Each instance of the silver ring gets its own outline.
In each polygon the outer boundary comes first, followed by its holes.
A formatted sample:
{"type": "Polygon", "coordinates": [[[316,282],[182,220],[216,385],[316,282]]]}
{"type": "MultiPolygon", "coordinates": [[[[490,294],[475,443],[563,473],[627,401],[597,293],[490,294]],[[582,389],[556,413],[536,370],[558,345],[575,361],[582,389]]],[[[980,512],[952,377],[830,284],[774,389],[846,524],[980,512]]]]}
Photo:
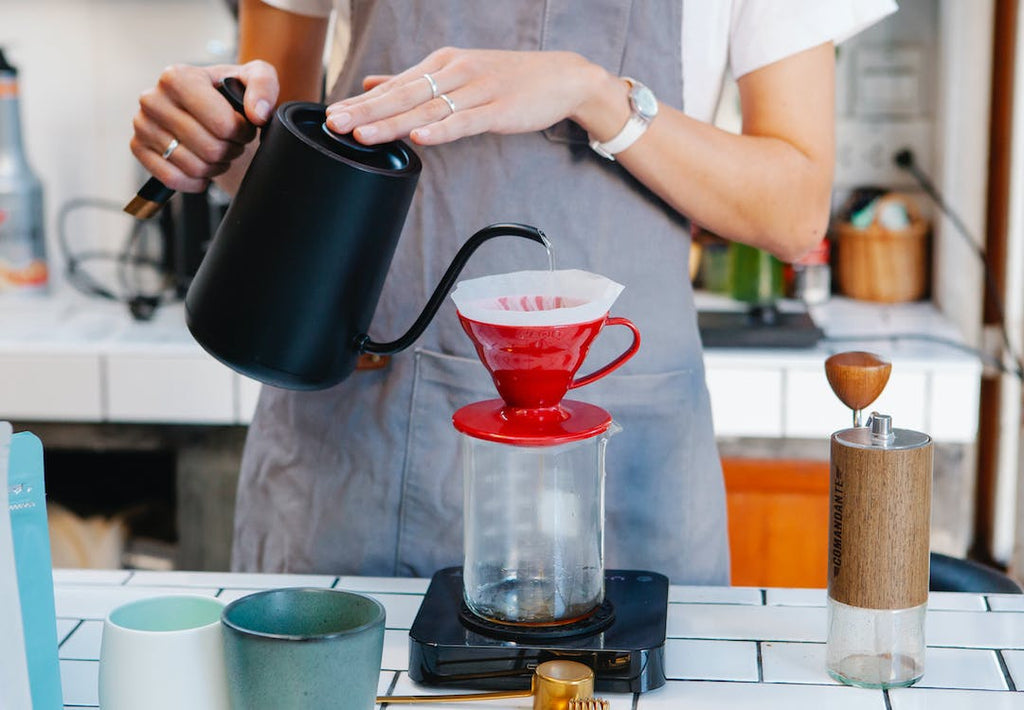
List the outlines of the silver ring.
{"type": "Polygon", "coordinates": [[[439,89],[437,84],[433,77],[428,73],[424,73],[422,76],[428,83],[431,89],[432,98],[437,98],[439,95],[439,89]]]}
{"type": "Polygon", "coordinates": [[[179,145],[179,141],[175,138],[172,139],[164,151],[161,157],[165,160],[169,158],[174,151],[179,145]]]}
{"type": "Polygon", "coordinates": [[[445,94],[441,93],[438,98],[442,99],[448,106],[453,115],[456,111],[456,106],[452,99],[445,94]]]}

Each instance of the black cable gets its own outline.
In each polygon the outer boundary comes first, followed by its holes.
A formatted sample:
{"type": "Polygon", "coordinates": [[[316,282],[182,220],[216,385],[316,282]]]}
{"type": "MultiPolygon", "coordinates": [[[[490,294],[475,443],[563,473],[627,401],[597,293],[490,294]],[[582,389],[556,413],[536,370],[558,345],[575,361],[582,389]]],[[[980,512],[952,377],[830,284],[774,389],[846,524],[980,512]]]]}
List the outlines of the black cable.
{"type": "Polygon", "coordinates": [[[983,267],[986,292],[996,312],[998,324],[1007,356],[1013,361],[1014,368],[1008,368],[1003,365],[1001,359],[999,369],[1003,372],[1015,375],[1024,381],[1024,365],[1010,341],[1006,323],[1003,301],[996,289],[994,274],[984,249],[972,236],[965,223],[947,202],[929,178],[917,165],[912,151],[904,148],[893,155],[894,164],[908,172],[913,176],[920,186],[932,199],[950,220],[962,238],[975,253],[983,267]]]}
{"type": "Polygon", "coordinates": [[[122,205],[117,202],[97,198],[83,197],[69,200],[63,204],[58,212],[57,223],[57,241],[65,261],[65,273],[69,284],[81,293],[123,303],[127,305],[133,317],[139,320],[149,320],[158,306],[171,300],[167,276],[162,274],[164,283],[160,292],[145,292],[136,278],[135,284],[130,283],[131,274],[137,275],[140,268],[150,268],[162,273],[163,269],[161,262],[136,253],[148,224],[140,220],[135,220],[120,251],[95,250],[75,251],[71,248],[68,236],[67,223],[70,214],[84,207],[111,211],[118,214],[122,213],[122,205]],[[85,264],[94,261],[113,262],[117,268],[117,276],[120,293],[100,282],[84,268],[85,264]]]}

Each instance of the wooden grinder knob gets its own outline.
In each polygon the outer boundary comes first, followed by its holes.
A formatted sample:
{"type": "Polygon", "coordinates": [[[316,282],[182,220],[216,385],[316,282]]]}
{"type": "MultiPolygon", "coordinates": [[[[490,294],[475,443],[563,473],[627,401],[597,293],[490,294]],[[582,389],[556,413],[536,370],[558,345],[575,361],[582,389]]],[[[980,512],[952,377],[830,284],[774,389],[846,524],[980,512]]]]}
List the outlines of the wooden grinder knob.
{"type": "Polygon", "coordinates": [[[892,367],[891,362],[871,353],[859,351],[850,351],[829,356],[825,363],[825,370],[828,381],[833,391],[840,400],[854,411],[854,426],[860,426],[859,413],[878,398],[888,381],[892,367]]]}

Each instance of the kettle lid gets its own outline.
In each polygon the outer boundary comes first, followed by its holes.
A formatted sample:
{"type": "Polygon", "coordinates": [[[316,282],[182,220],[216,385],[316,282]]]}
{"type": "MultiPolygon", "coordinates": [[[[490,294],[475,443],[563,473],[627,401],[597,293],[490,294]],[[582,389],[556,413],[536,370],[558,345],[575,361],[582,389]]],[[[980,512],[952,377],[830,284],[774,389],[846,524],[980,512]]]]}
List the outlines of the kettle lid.
{"type": "Polygon", "coordinates": [[[301,139],[305,143],[319,152],[349,164],[374,172],[401,175],[420,172],[422,166],[419,158],[408,145],[401,141],[395,141],[374,145],[362,145],[350,134],[339,134],[329,129],[326,124],[326,110],[323,105],[309,102],[288,102],[278,109],[277,118],[284,128],[301,139]]]}

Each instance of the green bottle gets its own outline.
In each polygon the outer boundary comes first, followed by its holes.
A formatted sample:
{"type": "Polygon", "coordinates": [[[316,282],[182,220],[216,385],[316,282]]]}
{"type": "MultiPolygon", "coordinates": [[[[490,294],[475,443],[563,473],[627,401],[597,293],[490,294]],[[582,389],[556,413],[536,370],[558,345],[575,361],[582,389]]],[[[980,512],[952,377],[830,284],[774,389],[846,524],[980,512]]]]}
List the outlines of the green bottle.
{"type": "Polygon", "coordinates": [[[767,252],[741,243],[731,242],[729,248],[730,295],[735,299],[747,303],[761,305],[772,304],[783,296],[783,263],[767,252]]]}

